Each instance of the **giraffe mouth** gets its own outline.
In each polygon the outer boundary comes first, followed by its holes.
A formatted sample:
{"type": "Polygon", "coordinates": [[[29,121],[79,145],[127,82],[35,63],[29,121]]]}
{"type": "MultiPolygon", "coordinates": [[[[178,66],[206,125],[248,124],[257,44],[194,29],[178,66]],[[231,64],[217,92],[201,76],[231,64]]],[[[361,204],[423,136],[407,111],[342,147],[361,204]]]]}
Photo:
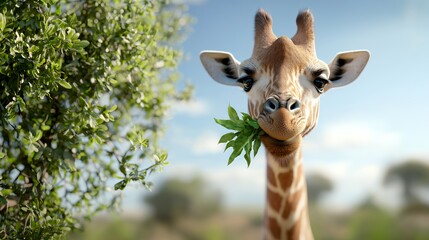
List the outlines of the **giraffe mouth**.
{"type": "Polygon", "coordinates": [[[266,133],[261,136],[261,140],[266,148],[268,152],[275,156],[280,157],[284,157],[289,155],[296,150],[299,146],[302,138],[302,134],[305,128],[305,119],[297,112],[293,113],[285,108],[281,108],[276,111],[270,114],[261,114],[258,119],[258,123],[262,129],[266,133]]]}
{"type": "Polygon", "coordinates": [[[295,138],[299,135],[301,135],[305,128],[305,120],[302,116],[292,113],[284,108],[283,108],[271,114],[261,114],[258,119],[258,123],[267,136],[269,136],[273,142],[286,145],[290,142],[293,142],[295,138]]]}
{"type": "Polygon", "coordinates": [[[261,140],[265,147],[267,151],[271,153],[274,156],[278,157],[282,157],[287,156],[296,151],[299,147],[302,139],[302,135],[300,134],[297,135],[287,140],[280,140],[273,137],[266,133],[261,136],[261,140]]]}
{"type": "Polygon", "coordinates": [[[265,134],[261,136],[268,139],[275,144],[282,145],[286,146],[296,141],[299,135],[299,134],[288,139],[284,140],[278,139],[269,135],[270,134],[266,133],[265,134]]]}

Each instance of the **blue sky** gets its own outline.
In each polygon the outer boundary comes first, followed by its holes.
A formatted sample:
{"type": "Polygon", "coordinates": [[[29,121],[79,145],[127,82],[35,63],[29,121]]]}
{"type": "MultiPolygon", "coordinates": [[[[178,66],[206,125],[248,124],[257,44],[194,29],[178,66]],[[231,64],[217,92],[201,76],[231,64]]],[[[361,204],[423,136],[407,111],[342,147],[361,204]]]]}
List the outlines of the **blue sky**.
{"type": "MultiPolygon", "coordinates": [[[[338,52],[359,49],[368,49],[372,56],[365,70],[356,82],[346,87],[332,90],[321,96],[321,107],[318,127],[304,139],[303,159],[306,172],[321,172],[332,178],[336,189],[325,199],[324,204],[330,207],[349,207],[359,202],[370,193],[382,202],[394,205],[395,201],[391,201],[396,189],[382,187],[381,181],[386,167],[411,157],[429,159],[429,142],[426,137],[429,133],[429,110],[427,97],[429,88],[428,68],[429,40],[429,2],[425,0],[391,1],[336,1],[332,0],[318,1],[276,1],[188,0],[190,14],[196,21],[183,46],[185,57],[179,69],[184,81],[192,83],[195,87],[194,99],[189,103],[174,105],[170,118],[167,122],[167,131],[162,145],[169,150],[170,165],[161,173],[151,176],[156,188],[165,178],[174,176],[188,178],[196,174],[206,177],[213,186],[221,191],[228,206],[254,206],[263,208],[265,184],[265,153],[261,150],[248,169],[243,159],[237,159],[232,165],[227,166],[229,152],[223,153],[223,146],[217,145],[217,140],[226,131],[214,123],[213,118],[226,118],[228,103],[244,113],[247,109],[247,96],[240,88],[223,86],[213,81],[204,70],[199,60],[199,53],[203,50],[215,50],[230,51],[240,62],[250,57],[253,45],[253,18],[258,8],[263,8],[272,15],[274,24],[273,29],[277,36],[286,35],[290,37],[296,32],[295,17],[300,10],[310,8],[315,18],[316,49],[319,58],[328,63],[338,52]]],[[[136,201],[136,195],[130,193],[136,189],[125,192],[126,202],[136,201]]]]}

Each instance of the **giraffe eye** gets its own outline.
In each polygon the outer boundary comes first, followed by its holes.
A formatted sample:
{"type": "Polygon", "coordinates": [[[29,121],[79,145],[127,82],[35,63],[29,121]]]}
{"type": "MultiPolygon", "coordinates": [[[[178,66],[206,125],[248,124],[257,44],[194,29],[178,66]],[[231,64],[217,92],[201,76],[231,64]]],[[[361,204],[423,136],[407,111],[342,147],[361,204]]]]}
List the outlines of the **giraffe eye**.
{"type": "Polygon", "coordinates": [[[319,78],[316,78],[313,82],[313,83],[315,87],[318,92],[319,93],[323,93],[324,91],[324,89],[325,85],[329,82],[325,79],[319,78]]]}
{"type": "Polygon", "coordinates": [[[243,84],[243,88],[245,92],[249,92],[251,89],[254,83],[254,81],[250,76],[246,76],[242,78],[237,81],[243,84]]]}
{"type": "Polygon", "coordinates": [[[250,78],[246,80],[243,83],[243,85],[244,91],[249,92],[251,89],[253,85],[254,81],[254,80],[250,78]]]}

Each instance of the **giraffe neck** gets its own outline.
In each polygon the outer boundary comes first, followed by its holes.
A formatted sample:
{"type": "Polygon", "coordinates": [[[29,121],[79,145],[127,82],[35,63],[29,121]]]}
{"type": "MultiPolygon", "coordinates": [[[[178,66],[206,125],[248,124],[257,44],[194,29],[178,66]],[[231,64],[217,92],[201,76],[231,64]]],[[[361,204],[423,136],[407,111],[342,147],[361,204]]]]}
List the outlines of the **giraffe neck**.
{"type": "Polygon", "coordinates": [[[302,163],[300,146],[289,157],[288,164],[281,164],[283,160],[277,159],[267,151],[267,179],[265,217],[264,230],[264,239],[293,240],[304,239],[306,240],[313,239],[308,215],[307,194],[306,183],[302,163]]]}

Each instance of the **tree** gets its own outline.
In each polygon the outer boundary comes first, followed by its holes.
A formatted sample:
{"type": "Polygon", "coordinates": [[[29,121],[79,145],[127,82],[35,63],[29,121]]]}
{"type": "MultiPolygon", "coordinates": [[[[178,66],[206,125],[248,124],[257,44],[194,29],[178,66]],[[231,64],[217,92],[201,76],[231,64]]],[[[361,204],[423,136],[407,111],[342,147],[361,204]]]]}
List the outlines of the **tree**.
{"type": "Polygon", "coordinates": [[[419,204],[423,202],[419,197],[418,192],[417,192],[419,188],[428,188],[429,180],[429,164],[425,163],[424,161],[412,159],[389,167],[385,174],[384,180],[384,184],[388,185],[396,182],[400,182],[402,186],[402,195],[406,206],[410,206],[414,204],[419,204]]]}
{"type": "Polygon", "coordinates": [[[219,193],[209,188],[202,178],[195,177],[190,180],[170,179],[165,181],[154,194],[146,197],[145,201],[152,210],[154,219],[166,224],[174,224],[177,220],[189,217],[201,218],[208,216],[221,208],[221,199],[219,193]]]}
{"type": "Polygon", "coordinates": [[[111,178],[120,179],[113,189],[124,189],[130,181],[137,181],[149,188],[148,174],[161,169],[166,163],[167,153],[158,147],[158,139],[163,129],[163,121],[170,102],[190,98],[190,87],[185,87],[180,91],[176,89],[178,77],[174,70],[180,57],[180,52],[171,46],[182,33],[181,29],[189,22],[183,6],[171,5],[166,1],[144,0],[86,0],[79,1],[57,0],[9,0],[0,2],[0,212],[0,239],[61,239],[70,231],[81,227],[78,221],[79,215],[89,219],[98,211],[116,208],[118,203],[118,193],[112,193],[111,178]]]}
{"type": "Polygon", "coordinates": [[[307,184],[308,196],[309,202],[313,204],[317,204],[323,196],[324,195],[329,192],[333,190],[333,185],[330,179],[324,175],[320,173],[312,173],[307,176],[307,184]]]}

